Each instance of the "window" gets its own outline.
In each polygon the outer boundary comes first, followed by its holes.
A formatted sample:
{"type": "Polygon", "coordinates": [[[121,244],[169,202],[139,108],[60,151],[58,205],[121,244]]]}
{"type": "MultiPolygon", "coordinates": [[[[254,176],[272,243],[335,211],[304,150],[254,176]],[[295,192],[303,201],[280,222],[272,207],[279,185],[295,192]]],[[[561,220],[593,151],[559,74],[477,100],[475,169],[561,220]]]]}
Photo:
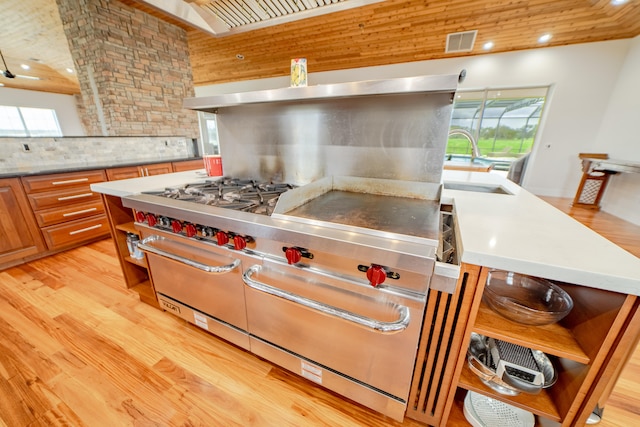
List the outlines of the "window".
{"type": "Polygon", "coordinates": [[[0,136],[9,137],[32,137],[55,136],[62,136],[58,121],[54,109],[49,109],[7,106],[0,106],[0,136]]]}
{"type": "Polygon", "coordinates": [[[199,115],[200,127],[202,142],[200,149],[202,151],[200,155],[219,155],[220,153],[216,115],[210,113],[200,112],[199,115]]]}
{"type": "MultiPolygon", "coordinates": [[[[478,148],[483,161],[494,163],[494,169],[507,170],[512,162],[531,152],[540,120],[547,93],[548,87],[535,88],[458,92],[454,104],[450,127],[450,131],[460,129],[469,132],[477,142],[478,148]]],[[[470,157],[473,151],[470,142],[465,136],[454,133],[449,138],[446,152],[449,159],[470,157]]]]}

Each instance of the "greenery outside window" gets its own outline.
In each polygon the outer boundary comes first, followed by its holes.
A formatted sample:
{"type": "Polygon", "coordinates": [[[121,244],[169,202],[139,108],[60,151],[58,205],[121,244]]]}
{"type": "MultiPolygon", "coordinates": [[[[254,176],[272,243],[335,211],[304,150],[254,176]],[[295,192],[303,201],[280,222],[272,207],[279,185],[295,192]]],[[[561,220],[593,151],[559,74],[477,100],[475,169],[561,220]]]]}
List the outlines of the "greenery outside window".
{"type": "Polygon", "coordinates": [[[62,135],[55,111],[56,110],[50,109],[21,107],[0,105],[0,136],[5,137],[58,137],[62,135]]]}
{"type": "MultiPolygon", "coordinates": [[[[494,163],[494,169],[507,170],[512,162],[530,153],[533,147],[548,90],[548,86],[533,88],[511,89],[457,92],[453,109],[450,130],[461,129],[470,133],[477,142],[482,162],[494,163]]],[[[472,149],[469,139],[455,133],[449,137],[446,153],[449,160],[471,158],[472,149]]]]}

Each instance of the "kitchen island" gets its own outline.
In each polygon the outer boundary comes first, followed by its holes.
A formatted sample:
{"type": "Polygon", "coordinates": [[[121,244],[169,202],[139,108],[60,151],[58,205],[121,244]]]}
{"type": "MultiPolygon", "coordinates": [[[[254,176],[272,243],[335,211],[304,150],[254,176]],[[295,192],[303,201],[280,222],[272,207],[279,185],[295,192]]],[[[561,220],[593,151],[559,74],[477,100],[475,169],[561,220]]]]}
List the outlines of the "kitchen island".
{"type": "MultiPolygon", "coordinates": [[[[460,235],[459,250],[462,262],[521,273],[596,288],[640,296],[640,259],[599,235],[521,187],[497,174],[444,170],[443,175],[444,186],[441,197],[441,203],[454,205],[460,235]]],[[[173,186],[209,179],[203,169],[120,181],[91,184],[92,190],[111,196],[124,197],[173,186]]]]}
{"type": "MultiPolygon", "coordinates": [[[[511,182],[493,174],[444,171],[444,188],[440,202],[450,205],[456,215],[459,241],[458,246],[463,266],[477,266],[477,285],[469,299],[469,312],[464,325],[456,325],[461,344],[447,360],[456,367],[449,374],[451,387],[445,391],[442,407],[434,425],[445,425],[448,419],[461,418],[461,402],[455,397],[465,390],[475,390],[510,402],[533,412],[552,425],[580,425],[597,405],[602,406],[629,352],[634,348],[640,326],[637,313],[638,305],[636,296],[640,294],[640,261],[636,258],[511,182]],[[558,358],[562,365],[559,385],[535,398],[524,397],[508,398],[497,396],[466,372],[464,352],[471,331],[479,331],[540,349],[558,358]],[[481,303],[483,281],[489,268],[498,268],[542,277],[559,282],[569,291],[581,309],[579,315],[555,328],[519,328],[493,314],[481,303]],[[591,301],[606,307],[601,309],[592,307],[591,301]],[[554,340],[569,341],[559,346],[554,340]],[[595,326],[589,322],[595,318],[599,319],[595,326]],[[494,328],[497,323],[502,330],[494,328]]],[[[94,184],[91,189],[117,199],[138,193],[205,178],[201,171],[123,181],[94,184]]]]}

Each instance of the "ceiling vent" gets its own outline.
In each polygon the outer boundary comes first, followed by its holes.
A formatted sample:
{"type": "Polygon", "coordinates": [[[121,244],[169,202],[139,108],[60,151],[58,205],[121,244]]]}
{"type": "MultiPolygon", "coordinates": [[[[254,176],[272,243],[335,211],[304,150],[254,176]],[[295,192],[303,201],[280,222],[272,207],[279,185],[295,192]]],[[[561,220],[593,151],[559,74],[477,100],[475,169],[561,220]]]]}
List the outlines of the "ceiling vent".
{"type": "Polygon", "coordinates": [[[464,52],[468,52],[472,50],[474,45],[477,33],[477,30],[472,30],[470,31],[447,34],[447,39],[445,53],[464,52]]]}

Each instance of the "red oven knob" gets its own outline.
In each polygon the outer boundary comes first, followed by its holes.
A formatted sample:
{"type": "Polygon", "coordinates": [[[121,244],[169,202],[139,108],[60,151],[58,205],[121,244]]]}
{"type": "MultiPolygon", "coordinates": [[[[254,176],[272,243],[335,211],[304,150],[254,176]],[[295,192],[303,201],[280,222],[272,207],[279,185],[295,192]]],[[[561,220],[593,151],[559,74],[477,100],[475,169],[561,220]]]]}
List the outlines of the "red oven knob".
{"type": "Polygon", "coordinates": [[[225,232],[221,231],[218,231],[216,234],[217,244],[220,246],[226,245],[229,241],[229,237],[228,236],[225,232]]]}
{"type": "Polygon", "coordinates": [[[287,260],[290,265],[298,263],[301,259],[302,258],[302,254],[300,250],[296,248],[290,247],[285,250],[285,255],[287,260]]]}
{"type": "Polygon", "coordinates": [[[245,248],[247,244],[246,239],[242,236],[235,235],[233,239],[234,247],[237,250],[241,250],[245,248]]]}
{"type": "Polygon", "coordinates": [[[148,213],[146,218],[147,218],[148,225],[152,227],[156,225],[157,221],[157,220],[154,214],[152,214],[148,213]]]}
{"type": "Polygon", "coordinates": [[[136,211],[135,218],[136,221],[140,223],[146,222],[145,221],[145,216],[144,212],[138,211],[136,211]]]}
{"type": "Polygon", "coordinates": [[[194,224],[187,224],[185,227],[185,229],[187,237],[193,237],[197,234],[197,230],[194,224]]]}
{"type": "Polygon", "coordinates": [[[171,222],[171,226],[174,233],[180,233],[182,230],[182,225],[179,220],[174,220],[171,222]]]}
{"type": "Polygon", "coordinates": [[[366,275],[372,287],[376,287],[385,281],[386,277],[386,272],[382,267],[377,265],[373,265],[367,270],[366,275]]]}

